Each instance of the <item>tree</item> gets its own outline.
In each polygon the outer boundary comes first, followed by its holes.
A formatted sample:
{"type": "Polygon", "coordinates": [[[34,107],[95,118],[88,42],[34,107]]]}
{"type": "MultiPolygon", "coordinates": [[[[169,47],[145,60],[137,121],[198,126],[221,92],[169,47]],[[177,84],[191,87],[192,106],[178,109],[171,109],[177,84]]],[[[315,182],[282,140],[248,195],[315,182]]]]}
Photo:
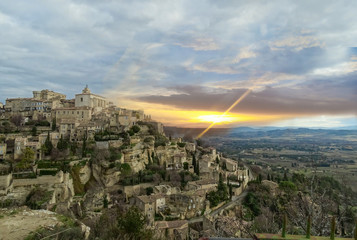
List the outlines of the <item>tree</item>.
{"type": "Polygon", "coordinates": [[[194,172],[196,172],[196,163],[197,165],[195,154],[192,154],[192,164],[194,168],[194,172]]]}
{"type": "Polygon", "coordinates": [[[184,162],[183,165],[184,170],[188,170],[188,166],[189,167],[187,162],[184,162]]]}
{"type": "Polygon", "coordinates": [[[307,222],[306,234],[306,238],[309,239],[310,239],[311,233],[311,217],[309,214],[307,222]]]}
{"type": "Polygon", "coordinates": [[[107,195],[105,195],[103,199],[103,208],[108,208],[108,204],[109,202],[107,198],[107,195]]]}
{"type": "Polygon", "coordinates": [[[232,184],[230,184],[228,185],[229,189],[229,193],[230,199],[232,199],[233,193],[233,189],[232,184]]]}
{"type": "Polygon", "coordinates": [[[32,135],[32,136],[36,136],[37,134],[37,127],[35,126],[34,125],[31,131],[32,135]]]}
{"type": "Polygon", "coordinates": [[[141,130],[139,126],[135,125],[131,127],[131,130],[134,132],[132,133],[137,133],[141,130]]]}
{"type": "Polygon", "coordinates": [[[55,131],[56,129],[56,118],[53,118],[52,123],[52,131],[55,131]]]}
{"type": "Polygon", "coordinates": [[[121,231],[123,239],[133,239],[137,240],[142,239],[151,239],[153,234],[153,232],[152,231],[145,228],[146,223],[147,219],[137,207],[133,206],[124,214],[118,217],[117,221],[119,230],[121,231]]]}
{"type": "Polygon", "coordinates": [[[50,139],[50,136],[49,131],[43,147],[42,148],[42,149],[44,152],[46,156],[50,155],[52,151],[53,147],[53,145],[50,139]]]}
{"type": "Polygon", "coordinates": [[[207,197],[208,201],[209,199],[210,205],[211,208],[217,206],[220,202],[220,197],[218,192],[216,191],[212,191],[208,193],[207,197]]]}
{"type": "Polygon", "coordinates": [[[18,127],[21,125],[23,118],[20,114],[18,114],[13,116],[12,116],[10,121],[18,127]]]}
{"type": "Polygon", "coordinates": [[[125,163],[121,165],[120,169],[123,176],[126,177],[130,175],[132,171],[132,170],[129,164],[127,163],[125,163]]]}
{"type": "Polygon", "coordinates": [[[260,210],[259,200],[255,194],[251,192],[248,192],[247,196],[244,198],[243,205],[247,207],[251,210],[255,217],[261,214],[261,208],[260,210]]]}
{"type": "Polygon", "coordinates": [[[335,235],[336,225],[335,216],[333,216],[331,220],[331,229],[330,236],[330,240],[334,240],[335,239],[335,235]]]}
{"type": "Polygon", "coordinates": [[[149,151],[147,152],[148,158],[148,165],[151,165],[152,163],[149,151]]]}
{"type": "Polygon", "coordinates": [[[198,177],[200,174],[200,170],[199,161],[197,161],[196,168],[196,172],[195,172],[198,177]]]}
{"type": "Polygon", "coordinates": [[[23,151],[22,157],[20,163],[18,165],[19,168],[24,169],[28,169],[31,165],[34,160],[35,154],[35,153],[31,148],[27,147],[23,151]]]}
{"type": "Polygon", "coordinates": [[[146,195],[151,195],[154,191],[152,187],[147,187],[146,190],[146,195]]]}
{"type": "Polygon", "coordinates": [[[82,157],[86,157],[86,147],[87,149],[86,145],[87,137],[85,133],[83,137],[82,150],[82,157]]]}
{"type": "Polygon", "coordinates": [[[63,151],[69,148],[68,147],[69,144],[67,140],[63,139],[63,138],[62,134],[61,137],[58,143],[57,144],[57,149],[61,151],[63,151]]]}
{"type": "Polygon", "coordinates": [[[285,238],[286,236],[286,232],[287,218],[286,214],[284,214],[283,217],[283,222],[282,237],[285,238]]]}
{"type": "Polygon", "coordinates": [[[217,188],[217,190],[219,194],[222,201],[228,200],[228,189],[226,184],[224,184],[222,175],[220,172],[219,176],[219,180],[217,188]]]}
{"type": "Polygon", "coordinates": [[[74,155],[75,155],[77,151],[78,146],[77,141],[74,141],[70,143],[70,150],[73,156],[74,155]]]}

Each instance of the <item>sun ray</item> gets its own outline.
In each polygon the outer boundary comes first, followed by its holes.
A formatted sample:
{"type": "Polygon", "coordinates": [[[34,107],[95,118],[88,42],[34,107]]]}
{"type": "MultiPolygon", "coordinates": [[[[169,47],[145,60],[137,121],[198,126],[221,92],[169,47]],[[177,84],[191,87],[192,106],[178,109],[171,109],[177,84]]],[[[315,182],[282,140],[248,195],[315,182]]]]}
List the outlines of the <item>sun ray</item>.
{"type": "MultiPolygon", "coordinates": [[[[238,104],[254,89],[252,88],[250,88],[231,105],[221,116],[222,117],[226,115],[228,113],[238,104]]],[[[214,122],[206,128],[203,132],[198,135],[196,139],[198,139],[200,138],[216,124],[217,123],[216,121],[214,122]]]]}

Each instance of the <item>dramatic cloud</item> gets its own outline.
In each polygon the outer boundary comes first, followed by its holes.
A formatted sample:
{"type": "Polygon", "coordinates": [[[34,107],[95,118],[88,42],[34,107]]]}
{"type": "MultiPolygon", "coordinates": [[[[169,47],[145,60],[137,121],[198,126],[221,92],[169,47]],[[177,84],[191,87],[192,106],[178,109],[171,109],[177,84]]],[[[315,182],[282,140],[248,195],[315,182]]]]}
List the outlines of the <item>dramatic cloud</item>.
{"type": "Polygon", "coordinates": [[[56,0],[49,2],[39,0],[21,1],[0,3],[0,30],[2,34],[0,41],[0,101],[4,103],[7,97],[29,97],[33,90],[47,89],[62,92],[73,98],[87,83],[92,91],[106,96],[122,107],[144,108],[153,112],[153,117],[166,123],[184,125],[194,118],[188,111],[225,111],[246,89],[254,88],[253,92],[232,111],[236,113],[255,114],[273,121],[269,116],[277,115],[296,120],[300,117],[313,116],[320,119],[320,115],[334,116],[341,122],[344,116],[356,116],[357,51],[355,47],[357,28],[356,1],[305,0],[301,1],[212,1],[208,0],[198,1],[100,1],[56,0]],[[192,117],[174,116],[172,111],[183,111],[192,117]]]}

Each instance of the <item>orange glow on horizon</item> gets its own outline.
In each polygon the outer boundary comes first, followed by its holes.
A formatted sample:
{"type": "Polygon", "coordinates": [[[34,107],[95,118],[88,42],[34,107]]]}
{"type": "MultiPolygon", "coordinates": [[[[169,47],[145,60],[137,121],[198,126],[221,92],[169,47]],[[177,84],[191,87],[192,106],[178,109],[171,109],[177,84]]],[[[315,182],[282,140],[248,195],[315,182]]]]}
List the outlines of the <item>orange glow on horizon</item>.
{"type": "MultiPolygon", "coordinates": [[[[238,104],[254,89],[252,88],[250,88],[231,105],[220,117],[220,118],[224,118],[227,113],[228,113],[238,104]]],[[[197,139],[201,138],[206,132],[214,126],[217,122],[214,121],[214,122],[201,133],[197,136],[197,139]]]]}
{"type": "MultiPolygon", "coordinates": [[[[230,112],[223,115],[223,112],[215,111],[186,110],[184,109],[172,107],[162,104],[155,104],[130,100],[123,98],[116,98],[116,101],[119,105],[129,109],[141,109],[145,110],[145,114],[152,116],[152,119],[163,123],[164,125],[169,126],[201,128],[206,128],[208,124],[215,122],[215,127],[222,128],[236,127],[238,124],[241,125],[247,124],[252,125],[265,125],[265,124],[290,118],[293,116],[275,114],[275,115],[249,113],[240,113],[230,112]]],[[[115,97],[111,98],[115,99],[115,97]]]]}

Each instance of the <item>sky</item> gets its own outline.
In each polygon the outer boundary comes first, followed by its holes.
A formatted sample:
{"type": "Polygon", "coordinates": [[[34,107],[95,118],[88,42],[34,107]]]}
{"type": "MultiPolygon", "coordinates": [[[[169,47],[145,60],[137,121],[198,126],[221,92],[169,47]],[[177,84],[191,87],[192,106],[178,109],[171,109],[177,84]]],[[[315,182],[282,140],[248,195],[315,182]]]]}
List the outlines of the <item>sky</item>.
{"type": "Polygon", "coordinates": [[[67,0],[37,1],[0,1],[0,102],[5,102],[6,98],[31,97],[33,90],[48,89],[64,93],[71,99],[88,84],[92,92],[103,95],[120,107],[132,109],[143,109],[155,119],[167,125],[187,127],[206,127],[215,121],[217,127],[256,126],[333,127],[357,126],[357,1],[304,0],[296,1],[283,0],[269,1],[202,1],[117,1],[81,1],[67,0]],[[248,91],[248,95],[229,112],[221,116],[235,101],[248,91]]]}

